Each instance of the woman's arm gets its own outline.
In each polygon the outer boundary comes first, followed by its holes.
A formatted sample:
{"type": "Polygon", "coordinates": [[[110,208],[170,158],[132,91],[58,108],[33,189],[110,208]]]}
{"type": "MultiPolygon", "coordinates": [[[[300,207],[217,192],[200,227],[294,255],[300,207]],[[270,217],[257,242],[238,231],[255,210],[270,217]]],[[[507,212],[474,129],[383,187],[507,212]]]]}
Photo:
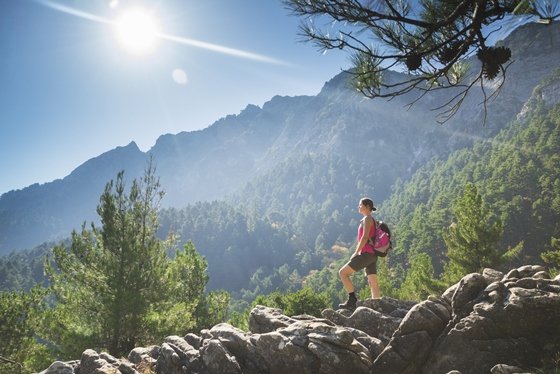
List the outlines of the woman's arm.
{"type": "Polygon", "coordinates": [[[363,224],[363,231],[359,241],[356,247],[356,249],[352,257],[359,255],[362,249],[367,243],[369,239],[369,235],[371,228],[373,224],[373,218],[370,216],[368,216],[364,219],[363,224]]]}

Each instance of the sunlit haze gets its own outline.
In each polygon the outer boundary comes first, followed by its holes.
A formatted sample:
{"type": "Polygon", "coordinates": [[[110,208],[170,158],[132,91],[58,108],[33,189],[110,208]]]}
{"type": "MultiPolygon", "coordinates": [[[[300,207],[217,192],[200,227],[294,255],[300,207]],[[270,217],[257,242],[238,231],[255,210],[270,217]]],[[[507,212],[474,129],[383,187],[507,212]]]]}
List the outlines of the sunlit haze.
{"type": "Polygon", "coordinates": [[[322,54],[311,44],[301,42],[298,27],[300,20],[291,16],[280,0],[149,1],[145,0],[18,0],[0,2],[0,82],[0,122],[2,129],[0,140],[0,193],[62,178],[84,162],[116,147],[136,142],[142,151],[148,151],[161,135],[204,129],[223,117],[238,114],[249,104],[261,106],[275,96],[317,95],[325,83],[349,65],[347,55],[338,52],[322,54]]]}

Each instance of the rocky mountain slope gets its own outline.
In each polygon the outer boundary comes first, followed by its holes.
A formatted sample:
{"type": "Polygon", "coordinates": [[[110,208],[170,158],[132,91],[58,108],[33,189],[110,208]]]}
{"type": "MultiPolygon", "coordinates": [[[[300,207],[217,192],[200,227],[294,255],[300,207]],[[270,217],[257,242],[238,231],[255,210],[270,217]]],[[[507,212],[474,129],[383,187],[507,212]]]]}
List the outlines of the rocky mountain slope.
{"type": "Polygon", "coordinates": [[[531,265],[513,269],[506,274],[492,269],[466,276],[439,296],[433,296],[417,304],[387,298],[362,300],[355,311],[326,309],[321,319],[310,316],[284,316],[281,310],[258,306],[252,310],[250,317],[250,332],[245,332],[227,324],[220,324],[196,334],[166,337],[159,345],[134,348],[126,358],[116,358],[106,353],[87,349],[78,361],[56,362],[40,374],[76,373],[85,374],[117,373],[130,374],[149,372],[170,374],[189,373],[360,373],[423,374],[442,373],[483,374],[528,373],[554,365],[554,358],[560,350],[560,275],[551,280],[544,267],[531,265]]]}

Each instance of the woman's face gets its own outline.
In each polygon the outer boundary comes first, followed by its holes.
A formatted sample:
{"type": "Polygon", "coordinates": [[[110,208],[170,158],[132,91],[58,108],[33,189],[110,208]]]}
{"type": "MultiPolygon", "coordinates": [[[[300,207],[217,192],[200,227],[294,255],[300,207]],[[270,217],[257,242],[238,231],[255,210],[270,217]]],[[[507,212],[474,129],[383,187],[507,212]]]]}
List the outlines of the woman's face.
{"type": "Polygon", "coordinates": [[[370,213],[370,209],[360,201],[359,204],[358,209],[359,207],[359,213],[365,215],[370,213]]]}

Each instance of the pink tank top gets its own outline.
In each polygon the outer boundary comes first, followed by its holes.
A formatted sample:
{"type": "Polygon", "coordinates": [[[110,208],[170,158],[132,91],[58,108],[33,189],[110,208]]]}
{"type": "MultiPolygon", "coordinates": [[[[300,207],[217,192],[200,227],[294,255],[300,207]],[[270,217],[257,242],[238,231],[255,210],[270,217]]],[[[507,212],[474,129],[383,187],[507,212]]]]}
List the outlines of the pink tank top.
{"type": "MultiPolygon", "coordinates": [[[[360,253],[370,253],[374,254],[375,252],[373,247],[368,241],[361,250],[360,253]]],[[[364,227],[364,222],[363,218],[359,225],[358,232],[358,242],[360,241],[363,235],[364,227]]],[[[368,237],[369,238],[373,237],[375,234],[376,227],[375,226],[375,220],[370,229],[370,233],[368,237]]]]}

